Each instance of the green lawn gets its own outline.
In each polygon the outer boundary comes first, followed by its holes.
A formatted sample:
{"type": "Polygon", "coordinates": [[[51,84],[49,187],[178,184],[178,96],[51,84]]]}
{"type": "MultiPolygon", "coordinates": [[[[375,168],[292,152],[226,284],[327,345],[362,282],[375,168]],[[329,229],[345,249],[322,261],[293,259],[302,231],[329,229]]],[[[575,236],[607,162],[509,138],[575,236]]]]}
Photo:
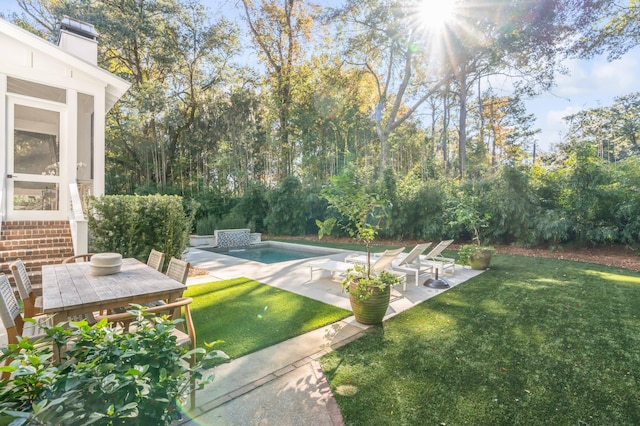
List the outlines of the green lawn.
{"type": "Polygon", "coordinates": [[[196,328],[198,345],[202,346],[204,342],[225,341],[215,348],[226,352],[230,357],[235,358],[272,345],[352,315],[349,311],[245,278],[232,279],[187,287],[184,296],[194,298],[191,308],[193,320],[196,328]]]}
{"type": "Polygon", "coordinates": [[[322,358],[321,362],[347,425],[640,425],[640,274],[625,270],[584,263],[497,254],[490,270],[397,316],[358,340],[322,358]]]}

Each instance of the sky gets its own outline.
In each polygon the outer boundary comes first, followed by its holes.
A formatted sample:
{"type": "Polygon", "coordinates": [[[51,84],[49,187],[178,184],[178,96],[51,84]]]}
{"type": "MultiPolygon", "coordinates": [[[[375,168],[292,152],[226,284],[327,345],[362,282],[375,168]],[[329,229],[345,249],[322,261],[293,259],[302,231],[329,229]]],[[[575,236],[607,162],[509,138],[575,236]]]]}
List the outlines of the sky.
{"type": "MultiPolygon", "coordinates": [[[[561,141],[561,135],[568,130],[563,117],[576,113],[584,109],[611,105],[614,97],[621,96],[634,92],[640,91],[640,46],[629,52],[619,60],[608,63],[604,55],[590,60],[569,60],[563,64],[569,71],[569,75],[557,75],[556,86],[549,92],[525,102],[528,110],[536,116],[535,126],[543,131],[538,136],[538,149],[544,151],[549,151],[553,146],[561,141]]],[[[212,16],[223,15],[239,23],[237,4],[241,0],[200,0],[211,12],[212,16]]],[[[0,12],[20,11],[16,0],[0,0],[0,12]]],[[[341,3],[340,0],[316,0],[316,3],[324,5],[341,3]]]]}
{"type": "Polygon", "coordinates": [[[560,141],[560,135],[567,130],[566,124],[562,118],[585,109],[611,105],[614,97],[622,96],[640,90],[640,47],[636,47],[620,59],[609,63],[603,55],[590,61],[582,60],[571,60],[564,63],[571,73],[567,76],[563,75],[558,76],[556,86],[552,91],[527,102],[527,109],[536,115],[536,126],[544,130],[539,136],[540,146],[544,149],[560,141]]]}

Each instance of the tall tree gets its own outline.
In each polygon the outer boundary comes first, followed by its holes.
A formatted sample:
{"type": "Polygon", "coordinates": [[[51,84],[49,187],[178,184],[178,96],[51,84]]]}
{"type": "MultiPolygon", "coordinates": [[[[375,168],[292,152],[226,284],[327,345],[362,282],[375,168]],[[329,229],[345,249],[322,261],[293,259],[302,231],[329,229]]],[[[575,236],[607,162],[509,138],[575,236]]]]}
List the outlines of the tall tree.
{"type": "Polygon", "coordinates": [[[491,155],[491,167],[495,168],[498,164],[517,164],[523,161],[533,141],[533,137],[541,131],[533,127],[535,119],[532,114],[527,114],[524,104],[519,97],[498,97],[490,95],[482,99],[482,105],[484,121],[479,124],[485,126],[485,132],[487,136],[491,155]]]}
{"type": "Polygon", "coordinates": [[[590,3],[571,0],[519,0],[507,2],[499,0],[465,0],[458,2],[446,26],[446,32],[442,40],[446,48],[446,65],[455,77],[459,106],[459,173],[464,177],[467,130],[467,99],[472,85],[480,79],[499,74],[508,75],[515,83],[516,93],[532,93],[548,89],[552,86],[564,45],[568,39],[584,28],[586,15],[594,12],[590,9],[585,9],[583,3],[590,3]]]}
{"type": "Polygon", "coordinates": [[[564,118],[569,124],[564,151],[583,145],[589,147],[602,159],[608,162],[616,162],[634,155],[640,154],[640,93],[633,93],[628,95],[615,98],[612,105],[585,110],[564,118]]]}
{"type": "Polygon", "coordinates": [[[278,171],[279,178],[291,174],[296,157],[295,142],[290,136],[291,132],[290,123],[294,87],[293,83],[295,71],[303,57],[302,42],[309,39],[311,26],[313,21],[309,12],[301,0],[258,0],[258,7],[253,0],[242,0],[246,21],[260,59],[267,68],[268,83],[271,87],[271,91],[274,108],[277,112],[278,123],[279,157],[280,163],[278,171]]]}
{"type": "Polygon", "coordinates": [[[98,58],[101,66],[133,83],[132,87],[107,117],[107,184],[115,183],[109,190],[130,192],[139,185],[148,185],[162,189],[175,185],[183,185],[185,179],[190,179],[188,153],[199,151],[192,146],[210,139],[210,135],[196,130],[196,123],[210,98],[208,94],[221,85],[230,85],[227,73],[230,57],[237,52],[238,40],[236,27],[225,21],[213,23],[207,18],[204,8],[197,1],[163,0],[93,0],[53,1],[39,0],[30,3],[25,0],[23,7],[43,33],[54,30],[64,13],[94,24],[100,36],[98,58]]]}
{"type": "Polygon", "coordinates": [[[179,23],[173,33],[169,35],[176,57],[175,70],[171,76],[171,85],[167,96],[175,101],[167,105],[167,118],[164,123],[168,136],[165,148],[168,167],[168,176],[173,177],[181,173],[177,159],[181,156],[187,156],[189,162],[192,155],[202,151],[202,143],[211,137],[210,132],[202,132],[202,123],[198,123],[212,98],[220,95],[218,88],[222,86],[233,87],[236,81],[232,72],[239,73],[229,63],[239,46],[238,29],[224,18],[214,23],[209,22],[204,8],[196,0],[189,0],[185,8],[178,11],[176,17],[179,23]]]}
{"type": "Polygon", "coordinates": [[[618,59],[634,47],[640,44],[640,0],[610,0],[603,2],[594,1],[590,3],[600,3],[601,8],[593,20],[573,46],[572,53],[582,57],[591,57],[606,52],[609,60],[618,59]]]}
{"type": "Polygon", "coordinates": [[[369,73],[374,78],[377,95],[371,111],[375,121],[380,147],[379,167],[380,173],[390,165],[390,154],[389,136],[410,117],[424,103],[445,84],[447,78],[439,78],[435,72],[439,64],[429,59],[430,51],[424,36],[424,28],[416,22],[416,7],[401,8],[399,3],[379,0],[349,0],[344,7],[333,12],[331,18],[339,18],[345,23],[341,26],[345,48],[343,54],[348,64],[359,67],[369,73]]]}
{"type": "Polygon", "coordinates": [[[292,123],[294,124],[295,136],[300,142],[302,176],[315,182],[324,180],[341,172],[348,163],[355,162],[360,166],[367,167],[376,150],[371,148],[371,141],[375,139],[375,132],[367,108],[375,94],[375,89],[371,76],[357,69],[342,67],[340,59],[331,53],[330,46],[323,46],[319,53],[308,59],[298,68],[294,107],[292,111],[292,123]]]}

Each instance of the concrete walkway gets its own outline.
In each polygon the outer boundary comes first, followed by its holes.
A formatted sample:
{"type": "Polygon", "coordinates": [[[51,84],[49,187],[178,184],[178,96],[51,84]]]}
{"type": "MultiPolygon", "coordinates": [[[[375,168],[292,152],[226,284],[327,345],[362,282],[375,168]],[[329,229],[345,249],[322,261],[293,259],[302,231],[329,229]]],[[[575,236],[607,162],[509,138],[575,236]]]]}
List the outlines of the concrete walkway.
{"type": "MultiPolygon", "coordinates": [[[[357,323],[352,316],[346,319],[216,367],[214,381],[197,394],[197,407],[179,425],[292,425],[343,425],[342,417],[318,362],[321,356],[360,337],[368,327],[357,323]]],[[[269,265],[225,256],[198,249],[191,248],[185,256],[192,266],[208,270],[210,275],[189,278],[187,285],[195,285],[220,279],[229,279],[244,276],[283,289],[350,310],[348,295],[343,292],[338,279],[315,272],[312,281],[308,264],[319,258],[284,262],[269,265]]],[[[390,306],[385,320],[446,290],[428,288],[422,284],[429,276],[422,276],[418,286],[409,278],[406,293],[393,289],[390,306]]],[[[477,275],[481,272],[457,266],[455,275],[444,277],[452,287],[477,275]]],[[[349,252],[343,252],[321,257],[342,261],[349,252]]]]}

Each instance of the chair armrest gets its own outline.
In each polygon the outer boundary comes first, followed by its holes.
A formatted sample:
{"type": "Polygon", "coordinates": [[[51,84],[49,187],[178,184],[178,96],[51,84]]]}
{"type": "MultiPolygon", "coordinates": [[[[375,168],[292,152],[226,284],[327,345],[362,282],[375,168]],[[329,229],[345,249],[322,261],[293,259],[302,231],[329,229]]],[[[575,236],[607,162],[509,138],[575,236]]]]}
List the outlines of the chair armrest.
{"type": "MultiPolygon", "coordinates": [[[[182,307],[187,306],[193,302],[193,299],[189,297],[185,298],[180,298],[173,302],[163,305],[140,309],[142,312],[149,313],[163,312],[182,307]]],[[[116,322],[131,319],[135,317],[129,312],[120,313],[100,316],[96,316],[96,322],[106,318],[108,322],[116,322]]]]}

